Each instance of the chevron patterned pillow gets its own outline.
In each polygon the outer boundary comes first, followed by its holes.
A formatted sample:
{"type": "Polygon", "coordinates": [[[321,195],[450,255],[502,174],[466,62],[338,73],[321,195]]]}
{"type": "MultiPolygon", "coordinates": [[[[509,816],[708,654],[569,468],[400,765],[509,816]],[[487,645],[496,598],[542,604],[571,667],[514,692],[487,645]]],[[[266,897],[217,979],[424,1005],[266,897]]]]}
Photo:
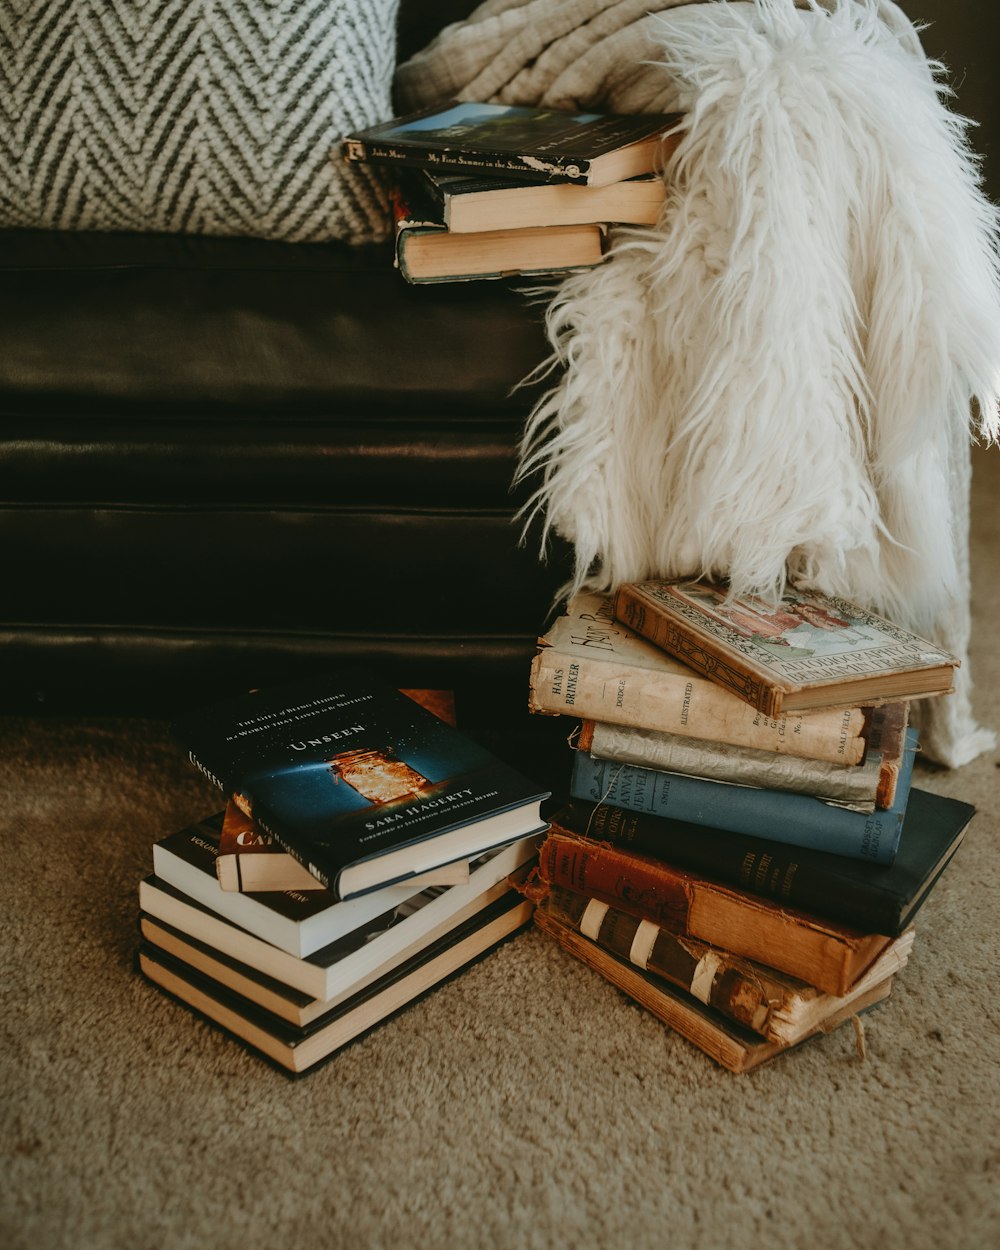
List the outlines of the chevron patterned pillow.
{"type": "Polygon", "coordinates": [[[130,230],[252,236],[293,241],[375,241],[389,233],[386,197],[372,168],[341,162],[336,148],[343,133],[391,116],[390,89],[394,67],[397,0],[22,0],[13,4],[0,1],[0,225],[78,230],[130,230]]]}

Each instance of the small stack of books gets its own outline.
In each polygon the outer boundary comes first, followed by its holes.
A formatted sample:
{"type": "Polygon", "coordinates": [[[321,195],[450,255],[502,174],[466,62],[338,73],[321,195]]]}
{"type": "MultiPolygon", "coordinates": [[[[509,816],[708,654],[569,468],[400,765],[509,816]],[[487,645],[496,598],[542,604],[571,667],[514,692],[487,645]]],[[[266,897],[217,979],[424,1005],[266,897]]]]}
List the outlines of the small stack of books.
{"type": "Polygon", "coordinates": [[[159,841],[153,846],[153,874],[140,884],[140,971],[154,984],[288,1072],[303,1073],[529,923],[533,905],[516,886],[537,857],[545,792],[418,702],[357,669],[268,689],[197,710],[173,727],[192,759],[228,799],[225,810],[159,841]]]}
{"type": "Polygon", "coordinates": [[[420,283],[562,273],[602,263],[609,224],[649,225],[656,222],[665,198],[665,186],[658,174],[676,143],[678,115],[627,116],[569,112],[547,108],[474,103],[457,103],[396,118],[345,138],[341,150],[347,160],[372,162],[392,168],[397,181],[394,189],[396,265],[408,282],[420,283]]]}
{"type": "Polygon", "coordinates": [[[974,811],[970,805],[920,791],[911,785],[918,735],[907,726],[909,701],[950,691],[956,660],[942,650],[858,606],[812,593],[789,592],[777,606],[731,598],[726,587],[689,579],[622,585],[614,597],[579,595],[540,643],[531,671],[531,711],[576,718],[569,801],[554,817],[531,891],[539,927],[732,1071],[747,1071],[819,1031],[826,1031],[888,995],[893,975],[904,965],[913,941],[912,919],[958,847],[974,811]]]}

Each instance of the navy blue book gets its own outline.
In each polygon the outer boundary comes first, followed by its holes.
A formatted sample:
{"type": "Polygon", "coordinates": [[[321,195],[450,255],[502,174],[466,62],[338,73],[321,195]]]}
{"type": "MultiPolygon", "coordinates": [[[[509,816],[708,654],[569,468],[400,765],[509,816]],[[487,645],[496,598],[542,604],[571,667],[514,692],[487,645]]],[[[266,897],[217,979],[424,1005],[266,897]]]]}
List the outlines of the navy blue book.
{"type": "Polygon", "coordinates": [[[883,865],[718,829],[713,829],[602,804],[573,802],[553,816],[553,825],[597,842],[605,842],[661,859],[682,869],[812,914],[834,919],[865,932],[897,937],[911,923],[959,847],[976,809],[972,804],[911,787],[899,848],[892,865],[883,865]]]}
{"type": "Polygon", "coordinates": [[[781,791],[735,785],[599,759],[579,750],[575,754],[570,791],[574,799],[610,804],[638,812],[645,812],[700,826],[767,839],[885,865],[893,863],[898,847],[911,785],[918,742],[915,729],[908,729],[894,802],[892,808],[863,813],[833,806],[810,796],[781,791]]]}
{"type": "Polygon", "coordinates": [[[458,859],[467,859],[545,829],[539,809],[549,795],[482,746],[362,669],[350,669],[262,690],[196,710],[178,719],[172,728],[194,764],[266,832],[341,900],[400,881],[458,859]]]}

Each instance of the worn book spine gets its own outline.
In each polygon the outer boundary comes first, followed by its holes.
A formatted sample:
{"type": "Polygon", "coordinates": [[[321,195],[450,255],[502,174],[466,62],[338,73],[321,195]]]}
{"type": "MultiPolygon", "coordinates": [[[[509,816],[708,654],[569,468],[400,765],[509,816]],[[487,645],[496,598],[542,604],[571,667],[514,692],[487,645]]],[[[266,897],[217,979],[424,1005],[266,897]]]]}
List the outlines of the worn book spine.
{"type": "Polygon", "coordinates": [[[690,993],[701,1002],[747,1028],[772,1040],[781,1040],[771,1027],[771,1019],[796,1010],[792,1000],[817,998],[820,992],[802,982],[782,982],[763,966],[697,940],[676,934],[600,901],[556,886],[542,905],[548,913],[612,953],[690,993]]]}
{"type": "Polygon", "coordinates": [[[865,813],[835,807],[805,795],[735,785],[599,759],[580,751],[575,752],[570,788],[572,798],[612,804],[700,825],[820,850],[885,865],[891,864],[897,851],[916,754],[916,733],[912,731],[893,808],[865,813]]]}
{"type": "Polygon", "coordinates": [[[865,752],[864,715],[861,708],[768,718],[725,690],[691,672],[658,671],[592,656],[564,653],[547,646],[537,653],[531,668],[529,708],[534,713],[571,715],[596,721],[676,733],[701,740],[748,746],[791,755],[849,764],[859,764],[865,752]]]}
{"type": "Polygon", "coordinates": [[[906,746],[906,735],[909,717],[909,702],[901,701],[866,710],[867,721],[864,733],[868,751],[880,754],[882,761],[875,803],[877,808],[886,809],[893,805],[906,746]]]}
{"type": "Polygon", "coordinates": [[[880,753],[870,748],[859,765],[843,765],[725,743],[716,743],[646,729],[589,721],[583,723],[576,747],[601,759],[714,780],[808,795],[861,812],[889,805],[878,801],[888,793],[888,785],[883,783],[883,774],[890,766],[880,753]]]}
{"type": "Polygon", "coordinates": [[[559,886],[599,900],[674,933],[690,937],[782,971],[832,994],[842,994],[890,941],[884,936],[861,933],[830,921],[791,910],[694,875],[650,857],[550,831],[539,853],[538,876],[544,890],[559,886]]]}
{"type": "Polygon", "coordinates": [[[907,897],[891,887],[882,869],[863,874],[851,873],[852,860],[773,841],[638,812],[609,804],[573,801],[554,815],[551,828],[642,853],[755,895],[809,913],[823,915],[860,930],[895,936],[902,932],[907,897]]]}
{"type": "Polygon", "coordinates": [[[616,592],[613,605],[614,615],[642,637],[679,659],[697,672],[708,675],[723,688],[733,693],[763,715],[774,718],[780,715],[784,691],[769,682],[752,666],[734,661],[731,654],[708,637],[690,637],[675,617],[665,613],[659,605],[642,592],[641,586],[625,583],[616,592]]]}
{"type": "Polygon", "coordinates": [[[607,951],[539,908],[534,912],[535,922],[540,931],[557,941],[565,951],[596,972],[718,1063],[733,1073],[744,1073],[787,1051],[789,1047],[817,1033],[827,1033],[887,997],[890,993],[893,975],[889,973],[870,987],[867,976],[859,993],[849,995],[842,1006],[818,1022],[794,1043],[768,1041],[708,1008],[688,994],[607,951]]]}

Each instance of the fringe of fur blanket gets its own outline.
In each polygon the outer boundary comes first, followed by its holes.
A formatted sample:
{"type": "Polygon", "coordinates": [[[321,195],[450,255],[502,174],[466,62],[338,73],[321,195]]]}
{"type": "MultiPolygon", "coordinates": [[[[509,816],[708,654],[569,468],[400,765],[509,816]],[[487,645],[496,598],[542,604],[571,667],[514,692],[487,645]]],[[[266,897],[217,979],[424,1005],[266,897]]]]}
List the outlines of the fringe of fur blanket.
{"type": "MultiPolygon", "coordinates": [[[[982,192],[964,121],[947,110],[939,67],[926,62],[914,30],[894,5],[867,0],[749,0],[745,3],[653,4],[491,0],[471,16],[468,31],[490,29],[497,46],[457,96],[609,107],[684,110],[683,139],[665,171],[669,197],[657,228],[618,232],[608,264],[565,280],[551,296],[546,319],[558,379],[528,420],[520,476],[540,482],[528,508],[574,544],[576,588],[609,589],[624,580],[697,571],[728,576],[736,593],[779,594],[788,579],[870,605],[967,658],[969,619],[967,551],[970,428],[995,440],[1000,399],[1000,277],[997,215],[982,192]],[[519,24],[542,3],[548,21],[540,28],[519,24]],[[581,68],[599,85],[587,97],[581,68]]],[[[956,767],[996,743],[971,715],[969,667],[964,662],[955,694],[917,707],[925,753],[956,767]]]]}

